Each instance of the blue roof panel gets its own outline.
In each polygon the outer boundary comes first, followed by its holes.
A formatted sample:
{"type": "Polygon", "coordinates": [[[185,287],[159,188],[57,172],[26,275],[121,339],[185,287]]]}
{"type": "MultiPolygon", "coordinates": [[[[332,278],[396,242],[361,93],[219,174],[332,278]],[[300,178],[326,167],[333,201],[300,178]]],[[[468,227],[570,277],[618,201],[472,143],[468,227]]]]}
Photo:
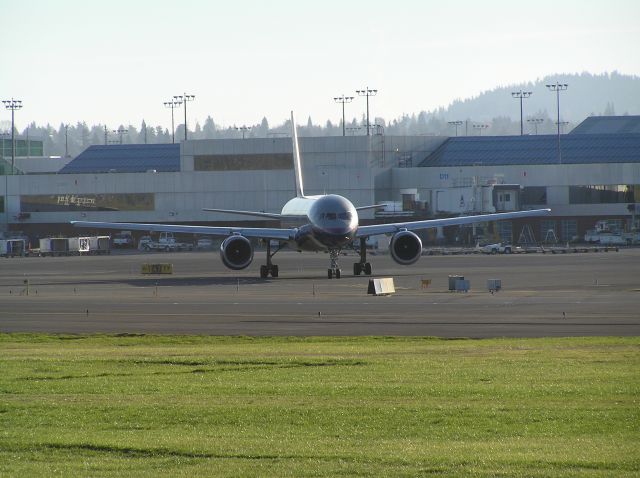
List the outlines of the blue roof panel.
{"type": "Polygon", "coordinates": [[[151,170],[155,170],[159,172],[176,172],[180,170],[180,144],[174,144],[133,144],[131,145],[99,145],[91,146],[62,168],[58,173],[86,173],[125,172],[145,172],[151,170]]]}
{"type": "Polygon", "coordinates": [[[634,116],[595,116],[589,117],[572,130],[570,134],[618,134],[627,133],[640,134],[640,116],[636,115],[634,116]]]}
{"type": "MultiPolygon", "coordinates": [[[[431,167],[487,165],[558,164],[558,135],[539,135],[537,136],[486,136],[449,138],[435,151],[422,161],[419,166],[431,167]]],[[[563,164],[570,164],[640,162],[640,134],[577,134],[577,135],[560,135],[560,148],[563,164]]]]}

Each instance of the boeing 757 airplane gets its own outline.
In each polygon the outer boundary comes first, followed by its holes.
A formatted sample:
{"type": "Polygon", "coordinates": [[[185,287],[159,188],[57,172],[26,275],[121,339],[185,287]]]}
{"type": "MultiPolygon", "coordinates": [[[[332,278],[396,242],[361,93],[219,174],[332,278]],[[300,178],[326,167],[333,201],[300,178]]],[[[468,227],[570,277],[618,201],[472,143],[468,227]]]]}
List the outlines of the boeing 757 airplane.
{"type": "Polygon", "coordinates": [[[77,227],[183,233],[203,235],[226,236],[220,247],[220,255],[224,265],[233,270],[242,270],[250,265],[254,256],[253,246],[249,238],[259,238],[266,242],[266,264],[260,266],[260,275],[263,279],[269,276],[278,277],[278,266],[272,263],[273,256],[285,246],[300,251],[328,251],[330,260],[328,278],[340,278],[341,272],[338,263],[340,252],[350,246],[354,240],[359,240],[359,261],[353,264],[354,275],[372,275],[372,265],[367,261],[366,248],[366,238],[377,235],[391,235],[390,254],[396,263],[403,265],[413,265],[422,255],[422,241],[414,231],[430,228],[527,217],[548,215],[551,209],[544,209],[427,220],[359,226],[357,211],[381,207],[377,205],[356,207],[345,197],[334,194],[308,196],[304,193],[297,133],[292,112],[291,116],[293,157],[295,174],[296,196],[284,205],[280,214],[251,211],[243,211],[209,208],[204,210],[283,220],[297,224],[297,227],[281,228],[211,227],[205,226],[77,221],[70,222],[77,227]],[[279,246],[272,252],[271,241],[278,242],[279,246]]]}

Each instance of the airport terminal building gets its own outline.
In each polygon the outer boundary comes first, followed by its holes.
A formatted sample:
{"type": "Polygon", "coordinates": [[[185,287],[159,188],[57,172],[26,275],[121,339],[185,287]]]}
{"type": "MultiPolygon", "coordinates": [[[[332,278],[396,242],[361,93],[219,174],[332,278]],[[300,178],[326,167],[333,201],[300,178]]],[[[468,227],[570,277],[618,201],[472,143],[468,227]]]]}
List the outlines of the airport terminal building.
{"type": "MultiPolygon", "coordinates": [[[[337,193],[350,199],[356,207],[384,203],[384,209],[363,211],[361,223],[444,217],[551,207],[552,217],[498,222],[483,234],[515,243],[526,233],[528,240],[544,241],[550,232],[561,242],[580,237],[599,220],[607,220],[621,229],[632,229],[636,209],[640,213],[640,116],[590,117],[566,135],[437,137],[433,136],[390,136],[300,137],[305,194],[337,193]]],[[[15,157],[15,168],[19,174],[5,174],[0,183],[0,230],[21,231],[29,235],[78,234],[67,223],[72,220],[255,226],[273,225],[273,221],[202,211],[204,207],[279,212],[283,204],[294,195],[294,178],[290,137],[209,140],[189,140],[178,144],[91,146],[73,160],[15,157]]],[[[455,229],[426,233],[424,241],[470,241],[477,231],[455,229]]],[[[11,172],[7,156],[3,153],[3,172],[11,172]]]]}

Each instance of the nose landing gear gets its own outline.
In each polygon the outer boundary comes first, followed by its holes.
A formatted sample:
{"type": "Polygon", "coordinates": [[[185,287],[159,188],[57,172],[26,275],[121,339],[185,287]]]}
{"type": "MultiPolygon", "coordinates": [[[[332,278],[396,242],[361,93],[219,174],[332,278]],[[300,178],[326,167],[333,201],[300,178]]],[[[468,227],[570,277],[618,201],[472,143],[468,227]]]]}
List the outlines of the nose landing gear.
{"type": "Polygon", "coordinates": [[[339,249],[329,249],[330,260],[331,264],[328,270],[328,279],[332,279],[334,277],[338,280],[341,276],[341,271],[338,265],[338,259],[340,251],[339,249]]]}

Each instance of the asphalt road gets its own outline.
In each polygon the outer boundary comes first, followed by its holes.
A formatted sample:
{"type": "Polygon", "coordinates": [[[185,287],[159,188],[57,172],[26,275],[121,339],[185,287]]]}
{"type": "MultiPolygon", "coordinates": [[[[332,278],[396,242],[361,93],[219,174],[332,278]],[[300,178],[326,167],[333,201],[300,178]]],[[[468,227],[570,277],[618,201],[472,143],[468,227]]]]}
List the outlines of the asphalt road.
{"type": "Polygon", "coordinates": [[[341,257],[342,279],[327,280],[328,255],[282,252],[273,259],[280,267],[280,278],[259,279],[258,268],[265,254],[257,250],[253,265],[240,272],[225,270],[216,252],[146,253],[120,253],[104,256],[44,258],[35,257],[0,259],[0,332],[195,334],[232,335],[403,335],[457,337],[513,337],[627,335],[640,335],[640,248],[605,253],[496,255],[424,256],[415,266],[398,266],[386,254],[370,257],[375,277],[394,277],[396,294],[377,298],[367,294],[368,277],[350,275],[355,256],[341,257]],[[139,273],[142,263],[173,263],[174,274],[150,276],[139,273]],[[460,274],[472,282],[469,293],[448,292],[448,275],[460,274]],[[503,290],[493,295],[486,290],[488,279],[502,279],[503,290]],[[428,288],[422,288],[422,279],[432,280],[428,288]]]}

